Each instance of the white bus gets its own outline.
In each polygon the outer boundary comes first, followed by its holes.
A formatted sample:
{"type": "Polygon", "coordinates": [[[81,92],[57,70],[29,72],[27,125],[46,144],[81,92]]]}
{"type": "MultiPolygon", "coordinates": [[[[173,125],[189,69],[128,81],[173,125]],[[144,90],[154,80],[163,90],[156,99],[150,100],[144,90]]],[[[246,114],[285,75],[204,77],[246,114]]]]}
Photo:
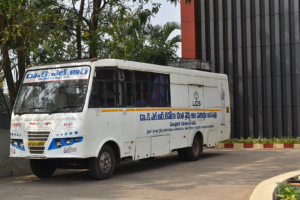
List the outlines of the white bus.
{"type": "Polygon", "coordinates": [[[228,84],[228,79],[226,75],[186,69],[112,59],[104,59],[100,60],[75,60],[40,66],[35,66],[27,69],[12,113],[10,135],[11,133],[10,157],[26,158],[30,160],[32,172],[39,177],[49,177],[55,172],[56,168],[88,168],[93,178],[98,179],[108,179],[114,171],[115,164],[119,164],[121,159],[130,158],[134,160],[146,159],[150,160],[157,156],[168,154],[177,150],[180,160],[194,161],[198,159],[203,150],[203,146],[214,147],[220,141],[230,138],[230,104],[228,84]]]}

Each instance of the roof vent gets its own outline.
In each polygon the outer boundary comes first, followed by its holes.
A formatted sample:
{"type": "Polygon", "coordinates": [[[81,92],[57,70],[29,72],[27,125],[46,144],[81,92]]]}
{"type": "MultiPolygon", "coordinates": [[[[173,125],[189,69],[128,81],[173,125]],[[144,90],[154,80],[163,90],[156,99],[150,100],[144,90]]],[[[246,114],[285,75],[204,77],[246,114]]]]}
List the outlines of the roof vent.
{"type": "Polygon", "coordinates": [[[181,68],[190,69],[205,71],[212,72],[212,62],[204,61],[202,61],[198,59],[181,59],[178,61],[172,62],[168,62],[167,65],[169,66],[181,68]]]}

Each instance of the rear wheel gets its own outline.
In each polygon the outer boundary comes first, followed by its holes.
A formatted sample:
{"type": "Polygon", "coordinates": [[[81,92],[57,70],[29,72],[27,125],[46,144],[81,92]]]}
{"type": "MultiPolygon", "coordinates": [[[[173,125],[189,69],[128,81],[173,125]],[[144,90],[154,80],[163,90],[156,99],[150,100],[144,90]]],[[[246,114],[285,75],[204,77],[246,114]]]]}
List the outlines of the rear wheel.
{"type": "Polygon", "coordinates": [[[30,166],[33,173],[35,175],[40,178],[44,178],[52,176],[56,169],[56,168],[50,165],[49,161],[45,160],[41,160],[31,159],[30,162],[30,166]]]}
{"type": "Polygon", "coordinates": [[[203,141],[196,135],[194,138],[193,143],[191,147],[185,148],[185,155],[187,160],[190,161],[194,161],[199,160],[197,159],[201,156],[200,155],[203,151],[203,141]]]}
{"type": "Polygon", "coordinates": [[[106,179],[110,178],[113,173],[115,166],[115,157],[114,153],[112,149],[109,145],[104,145],[100,151],[98,157],[94,158],[90,158],[89,163],[89,167],[91,176],[95,179],[100,180],[106,179]]]}
{"type": "Polygon", "coordinates": [[[178,156],[181,161],[186,161],[185,150],[186,149],[178,149],[177,152],[178,152],[178,156]]]}

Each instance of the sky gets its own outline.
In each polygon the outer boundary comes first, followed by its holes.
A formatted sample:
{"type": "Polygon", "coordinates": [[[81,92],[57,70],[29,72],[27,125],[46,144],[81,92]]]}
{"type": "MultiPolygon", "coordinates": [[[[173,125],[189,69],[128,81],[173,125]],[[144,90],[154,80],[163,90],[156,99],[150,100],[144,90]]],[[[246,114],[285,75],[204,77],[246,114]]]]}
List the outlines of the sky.
{"type": "MultiPolygon", "coordinates": [[[[156,3],[160,3],[162,4],[160,9],[154,19],[152,16],[151,23],[154,25],[158,24],[161,25],[169,21],[173,21],[181,23],[180,4],[177,4],[176,8],[175,5],[170,3],[165,0],[152,0],[152,2],[156,3]]],[[[170,35],[170,39],[171,38],[177,35],[181,35],[181,31],[180,30],[176,30],[170,35]]],[[[179,44],[179,48],[177,50],[177,54],[180,58],[181,56],[181,43],[177,43],[179,44]]],[[[149,8],[152,8],[149,6],[148,4],[149,8]]]]}

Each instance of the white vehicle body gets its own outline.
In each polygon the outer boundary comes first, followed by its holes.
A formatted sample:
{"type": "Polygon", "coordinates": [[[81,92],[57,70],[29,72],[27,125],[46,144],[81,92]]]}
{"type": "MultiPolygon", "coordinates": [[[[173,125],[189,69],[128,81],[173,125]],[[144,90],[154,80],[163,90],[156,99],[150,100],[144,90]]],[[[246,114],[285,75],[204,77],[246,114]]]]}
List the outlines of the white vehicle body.
{"type": "MultiPolygon", "coordinates": [[[[112,59],[104,59],[91,62],[77,62],[53,65],[35,66],[28,69],[25,74],[22,87],[28,83],[76,80],[87,80],[86,94],[82,111],[78,112],[55,112],[47,113],[36,111],[17,114],[15,106],[11,119],[11,136],[10,157],[14,157],[34,159],[71,158],[84,158],[97,157],[102,146],[109,142],[114,148],[119,158],[130,157],[134,160],[168,154],[173,150],[190,147],[196,134],[200,134],[203,140],[203,145],[210,147],[216,146],[218,142],[230,138],[230,104],[228,84],[228,79],[226,75],[186,69],[112,59]],[[164,106],[140,106],[136,103],[132,106],[106,106],[91,107],[89,102],[92,97],[93,81],[96,77],[97,69],[113,69],[164,74],[168,77],[169,93],[165,94],[165,89],[161,89],[159,94],[169,95],[168,103],[164,106]],[[62,147],[58,148],[54,145],[56,140],[72,138],[72,144],[68,145],[63,142],[62,147]],[[39,147],[35,146],[28,147],[29,141],[45,141],[44,145],[39,147]],[[23,141],[24,148],[15,145],[13,141],[23,141]],[[74,77],[67,76],[73,70],[82,70],[75,73],[74,77]],[[74,138],[79,138],[78,142],[73,142],[74,138]],[[39,78],[44,72],[44,79],[39,78]],[[40,137],[44,139],[36,139],[40,137]]],[[[21,100],[20,91],[15,105],[19,106],[25,100],[25,96],[21,100]]],[[[98,94],[98,98],[102,98],[104,94],[98,94]]],[[[45,106],[53,102],[48,103],[40,105],[45,106]]],[[[110,95],[106,91],[105,96],[110,95]]],[[[33,103],[43,100],[35,100],[33,103]]]]}

